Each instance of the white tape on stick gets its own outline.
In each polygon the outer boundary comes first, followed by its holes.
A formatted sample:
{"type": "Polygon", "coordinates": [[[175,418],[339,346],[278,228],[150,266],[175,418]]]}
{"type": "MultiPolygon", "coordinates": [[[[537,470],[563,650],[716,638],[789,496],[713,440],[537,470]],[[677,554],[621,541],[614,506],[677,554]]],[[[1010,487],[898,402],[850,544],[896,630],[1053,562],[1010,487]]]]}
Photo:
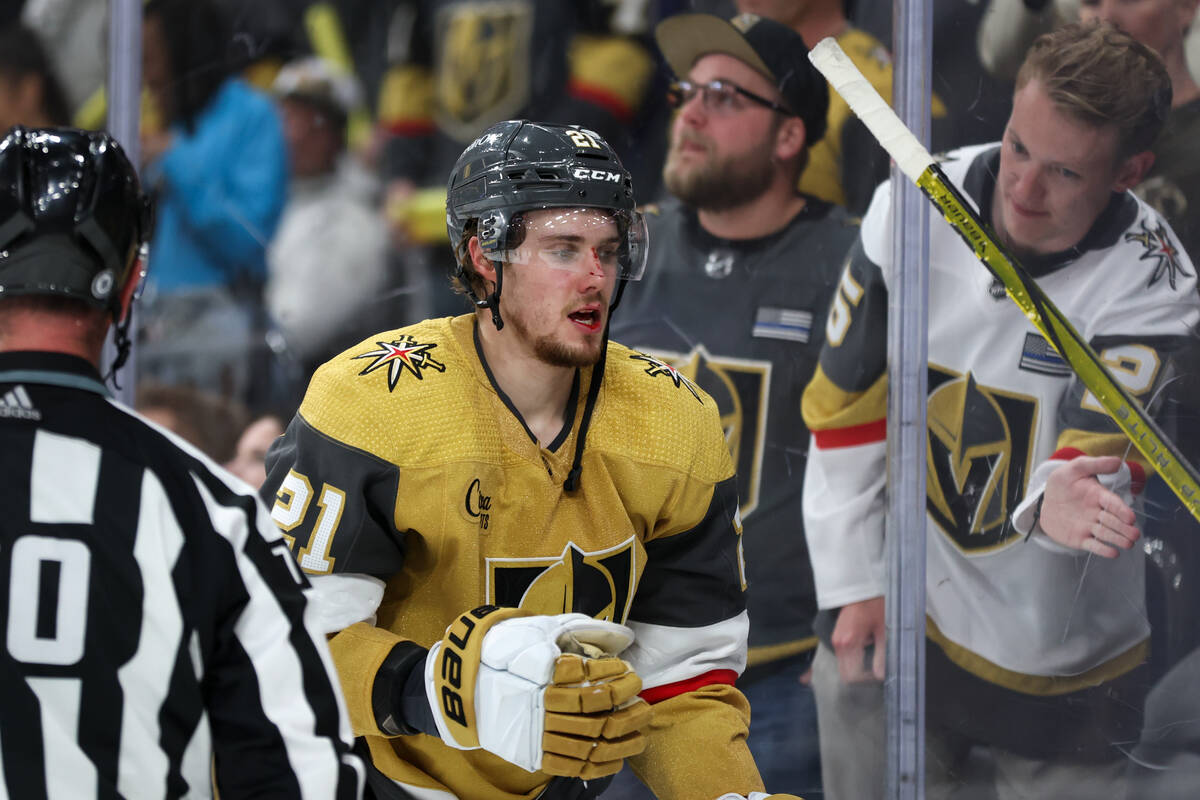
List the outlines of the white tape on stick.
{"type": "Polygon", "coordinates": [[[934,162],[932,157],[883,99],[831,36],[819,42],[809,53],[809,59],[847,103],[851,109],[863,122],[905,174],[915,183],[923,172],[934,162]]]}

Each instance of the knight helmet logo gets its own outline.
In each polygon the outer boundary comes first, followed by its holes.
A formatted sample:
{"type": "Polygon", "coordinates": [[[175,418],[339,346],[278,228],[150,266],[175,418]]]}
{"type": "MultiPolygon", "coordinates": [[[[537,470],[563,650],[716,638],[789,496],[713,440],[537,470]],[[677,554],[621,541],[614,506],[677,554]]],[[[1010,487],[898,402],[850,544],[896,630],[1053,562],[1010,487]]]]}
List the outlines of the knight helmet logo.
{"type": "Polygon", "coordinates": [[[504,607],[518,607],[537,614],[553,614],[577,612],[596,618],[623,624],[627,618],[638,575],[636,539],[631,537],[618,545],[601,551],[586,552],[570,541],[559,555],[540,558],[487,558],[487,602],[504,607]]]}
{"type": "Polygon", "coordinates": [[[972,373],[960,375],[931,366],[929,380],[927,451],[927,511],[940,528],[961,550],[973,552],[986,551],[1012,542],[1019,536],[1009,522],[1009,515],[1022,498],[1030,466],[1037,402],[1034,398],[993,389],[979,384],[972,373]]]}

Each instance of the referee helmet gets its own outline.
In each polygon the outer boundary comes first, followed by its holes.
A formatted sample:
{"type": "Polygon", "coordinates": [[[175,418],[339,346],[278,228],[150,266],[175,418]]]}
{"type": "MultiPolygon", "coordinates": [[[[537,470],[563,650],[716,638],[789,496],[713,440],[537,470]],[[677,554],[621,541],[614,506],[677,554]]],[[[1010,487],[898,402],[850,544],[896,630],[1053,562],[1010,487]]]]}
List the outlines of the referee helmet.
{"type": "Polygon", "coordinates": [[[151,235],[153,218],[150,202],[142,192],[135,169],[117,142],[108,133],[62,128],[28,129],[16,126],[0,142],[0,297],[22,295],[49,295],[73,298],[120,317],[122,291],[129,281],[142,277],[135,273],[135,262],[151,235]]]}

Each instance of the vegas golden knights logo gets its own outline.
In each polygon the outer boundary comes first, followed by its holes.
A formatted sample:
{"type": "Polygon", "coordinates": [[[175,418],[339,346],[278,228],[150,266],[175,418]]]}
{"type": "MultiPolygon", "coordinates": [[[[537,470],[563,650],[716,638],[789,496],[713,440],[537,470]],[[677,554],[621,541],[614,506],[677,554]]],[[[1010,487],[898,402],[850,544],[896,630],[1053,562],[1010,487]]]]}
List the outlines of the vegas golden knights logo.
{"type": "Polygon", "coordinates": [[[670,364],[684,377],[707,392],[715,401],[738,477],[741,513],[743,518],[751,516],[759,501],[765,443],[771,368],[770,361],[731,358],[711,355],[702,344],[686,354],[672,353],[646,347],[646,352],[670,364]]]}
{"type": "Polygon", "coordinates": [[[481,130],[496,122],[513,117],[530,99],[532,9],[528,0],[511,0],[507,2],[468,2],[443,4],[437,13],[435,35],[437,44],[436,77],[437,122],[443,131],[458,140],[468,142],[481,130]]]}
{"type": "Polygon", "coordinates": [[[487,563],[487,603],[503,607],[518,607],[536,614],[582,613],[596,618],[623,624],[627,618],[637,578],[637,551],[634,536],[617,546],[599,552],[585,552],[570,541],[560,555],[541,558],[488,558],[487,563]]]}
{"type": "Polygon", "coordinates": [[[927,416],[927,511],[941,529],[962,551],[981,552],[1005,545],[1018,536],[1009,519],[1024,494],[1030,466],[1037,413],[1037,399],[980,385],[972,373],[962,375],[930,365],[927,416]]]}

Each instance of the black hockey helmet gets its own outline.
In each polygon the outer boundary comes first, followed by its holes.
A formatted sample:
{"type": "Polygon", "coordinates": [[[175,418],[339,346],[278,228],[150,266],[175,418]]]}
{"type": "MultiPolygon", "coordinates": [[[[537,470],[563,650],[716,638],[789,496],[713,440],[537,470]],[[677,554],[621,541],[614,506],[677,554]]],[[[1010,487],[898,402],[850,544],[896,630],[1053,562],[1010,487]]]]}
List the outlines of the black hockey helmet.
{"type": "MultiPolygon", "coordinates": [[[[645,224],[635,204],[631,177],[612,147],[595,132],[576,126],[509,120],[491,126],[462,152],[447,182],[447,229],[456,260],[456,278],[469,288],[467,270],[471,259],[462,237],[469,221],[475,219],[481,249],[496,263],[507,261],[521,211],[554,208],[598,208],[611,212],[622,235],[618,278],[637,281],[643,274],[649,249],[645,224]]],[[[475,305],[492,308],[493,322],[502,327],[498,311],[500,279],[493,293],[475,305]]],[[[618,301],[623,284],[619,281],[613,305],[618,301]]]]}
{"type": "Polygon", "coordinates": [[[134,272],[137,257],[151,235],[153,215],[150,202],[141,191],[137,173],[118,143],[108,133],[62,128],[26,129],[17,125],[0,142],[0,296],[40,294],[71,297],[120,317],[121,292],[130,280],[141,280],[134,272]]]}

